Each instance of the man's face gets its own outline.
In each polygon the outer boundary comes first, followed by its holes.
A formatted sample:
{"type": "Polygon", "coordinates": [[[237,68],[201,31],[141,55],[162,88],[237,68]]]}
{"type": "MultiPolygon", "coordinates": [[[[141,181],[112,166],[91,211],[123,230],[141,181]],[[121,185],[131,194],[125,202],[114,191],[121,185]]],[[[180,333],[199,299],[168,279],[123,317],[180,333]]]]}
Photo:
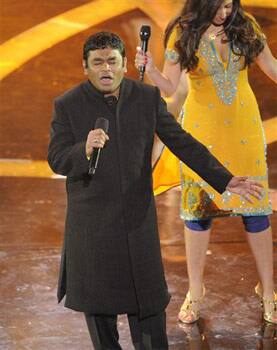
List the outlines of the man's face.
{"type": "Polygon", "coordinates": [[[87,74],[90,81],[98,90],[104,93],[108,94],[113,93],[117,91],[125,73],[126,69],[127,60],[121,56],[120,52],[116,49],[109,48],[100,49],[94,50],[89,51],[88,61],[88,65],[85,69],[85,74],[87,74]]]}

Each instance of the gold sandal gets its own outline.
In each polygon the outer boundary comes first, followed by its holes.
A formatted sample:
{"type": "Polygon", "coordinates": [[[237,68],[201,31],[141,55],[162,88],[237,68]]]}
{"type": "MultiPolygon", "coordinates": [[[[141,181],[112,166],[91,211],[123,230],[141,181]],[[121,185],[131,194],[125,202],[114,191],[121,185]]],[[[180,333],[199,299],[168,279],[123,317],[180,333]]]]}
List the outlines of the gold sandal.
{"type": "Polygon", "coordinates": [[[263,297],[263,293],[262,288],[260,283],[259,282],[255,288],[255,290],[256,294],[260,297],[261,301],[261,306],[263,309],[263,316],[264,320],[270,323],[277,324],[277,294],[276,292],[272,292],[274,293],[274,300],[272,301],[267,299],[263,297]],[[272,310],[267,312],[265,312],[265,305],[270,305],[272,306],[272,310]]]}
{"type": "Polygon", "coordinates": [[[186,293],[186,297],[178,315],[178,320],[183,323],[188,324],[194,323],[195,322],[199,319],[200,315],[200,305],[204,296],[206,291],[204,286],[204,284],[202,288],[203,290],[202,296],[198,299],[193,299],[189,290],[187,294],[186,293]]]}

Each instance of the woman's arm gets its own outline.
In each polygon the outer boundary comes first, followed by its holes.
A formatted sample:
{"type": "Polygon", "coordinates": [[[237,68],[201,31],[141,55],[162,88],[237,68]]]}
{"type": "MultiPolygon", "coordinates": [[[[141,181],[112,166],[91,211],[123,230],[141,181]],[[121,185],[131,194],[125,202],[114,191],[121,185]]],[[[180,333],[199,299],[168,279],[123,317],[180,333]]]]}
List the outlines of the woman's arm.
{"type": "Polygon", "coordinates": [[[142,50],[138,47],[136,56],[135,61],[135,66],[138,68],[145,64],[145,70],[148,76],[155,85],[160,89],[164,96],[170,96],[174,93],[177,88],[180,79],[181,73],[181,68],[179,63],[174,63],[168,60],[165,61],[163,69],[161,73],[157,67],[156,69],[151,53],[148,51],[145,55],[142,50]]]}
{"type": "Polygon", "coordinates": [[[265,42],[265,46],[262,52],[257,56],[256,61],[256,62],[262,71],[271,79],[276,83],[277,83],[277,60],[272,54],[270,49],[266,43],[265,42]]]}
{"type": "Polygon", "coordinates": [[[169,112],[176,116],[179,116],[182,107],[187,96],[189,87],[188,84],[188,79],[187,75],[188,74],[183,71],[181,75],[179,83],[175,92],[173,95],[165,99],[167,103],[167,108],[169,112]]]}

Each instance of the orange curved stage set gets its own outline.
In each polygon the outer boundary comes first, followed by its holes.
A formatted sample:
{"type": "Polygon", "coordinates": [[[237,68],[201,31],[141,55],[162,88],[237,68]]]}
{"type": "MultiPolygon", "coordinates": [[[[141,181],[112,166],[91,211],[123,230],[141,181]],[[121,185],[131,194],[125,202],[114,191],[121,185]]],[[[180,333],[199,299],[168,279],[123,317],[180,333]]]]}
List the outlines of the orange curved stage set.
{"type": "MultiPolygon", "coordinates": [[[[51,171],[46,160],[54,98],[84,79],[82,64],[82,45],[90,34],[102,30],[116,32],[125,41],[128,60],[128,76],[138,80],[138,73],[134,65],[136,47],[139,43],[139,28],[144,24],[151,26],[152,32],[149,47],[154,57],[157,67],[162,68],[164,58],[163,33],[168,21],[179,11],[183,4],[182,0],[72,0],[62,1],[30,0],[20,1],[0,0],[0,80],[1,115],[0,144],[0,296],[0,350],[84,350],[92,348],[83,315],[69,310],[57,304],[56,295],[57,281],[66,207],[65,180],[51,171]]],[[[166,150],[156,156],[153,174],[163,261],[169,290],[172,296],[167,312],[167,327],[170,349],[223,349],[262,349],[273,350],[277,345],[277,326],[262,323],[259,301],[253,291],[258,278],[254,260],[247,243],[240,218],[224,218],[214,220],[205,273],[206,293],[199,322],[187,327],[177,322],[177,315],[188,287],[188,279],[182,221],[179,217],[180,193],[180,179],[177,160],[166,150]]],[[[276,151],[277,129],[276,86],[254,65],[250,68],[249,78],[260,108],[267,144],[267,154],[270,194],[274,210],[271,220],[273,230],[275,279],[277,275],[277,175],[277,155],[276,151]]],[[[247,11],[255,16],[264,31],[273,54],[277,56],[277,1],[246,0],[241,2],[247,11]]],[[[132,348],[126,316],[119,316],[120,341],[123,349],[128,350],[132,348]]]]}

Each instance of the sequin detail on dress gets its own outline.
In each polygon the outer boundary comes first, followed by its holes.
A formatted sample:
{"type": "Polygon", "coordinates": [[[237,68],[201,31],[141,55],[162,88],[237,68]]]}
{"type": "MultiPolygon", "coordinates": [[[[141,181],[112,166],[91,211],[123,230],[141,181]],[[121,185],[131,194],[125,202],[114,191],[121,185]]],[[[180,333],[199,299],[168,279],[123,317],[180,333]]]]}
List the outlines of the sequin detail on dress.
{"type": "Polygon", "coordinates": [[[177,63],[179,59],[179,55],[175,50],[167,49],[166,48],[165,55],[164,54],[165,58],[165,59],[171,61],[173,63],[177,63]]]}
{"type": "Polygon", "coordinates": [[[237,92],[237,81],[239,73],[240,67],[240,62],[237,56],[232,52],[231,48],[229,48],[229,56],[226,69],[219,58],[217,53],[213,42],[203,37],[202,38],[199,47],[199,54],[203,56],[206,60],[208,67],[208,72],[212,77],[215,88],[218,96],[222,101],[224,103],[229,105],[232,104],[237,92]]]}

